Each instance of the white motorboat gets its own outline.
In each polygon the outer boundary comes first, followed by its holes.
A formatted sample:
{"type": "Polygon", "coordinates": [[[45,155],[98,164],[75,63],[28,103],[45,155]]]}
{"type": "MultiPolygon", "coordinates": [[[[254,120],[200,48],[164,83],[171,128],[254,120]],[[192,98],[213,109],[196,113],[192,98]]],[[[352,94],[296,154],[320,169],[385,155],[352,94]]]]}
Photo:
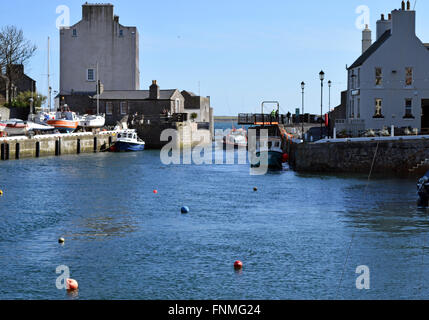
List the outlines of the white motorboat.
{"type": "Polygon", "coordinates": [[[12,119],[8,121],[7,120],[6,125],[4,131],[10,136],[17,136],[26,135],[28,132],[33,131],[48,131],[56,129],[54,127],[36,123],[28,121],[24,121],[19,119],[12,119]]]}
{"type": "Polygon", "coordinates": [[[79,121],[79,127],[91,129],[94,128],[100,128],[104,126],[105,124],[105,116],[103,115],[85,115],[81,117],[79,121]]]}

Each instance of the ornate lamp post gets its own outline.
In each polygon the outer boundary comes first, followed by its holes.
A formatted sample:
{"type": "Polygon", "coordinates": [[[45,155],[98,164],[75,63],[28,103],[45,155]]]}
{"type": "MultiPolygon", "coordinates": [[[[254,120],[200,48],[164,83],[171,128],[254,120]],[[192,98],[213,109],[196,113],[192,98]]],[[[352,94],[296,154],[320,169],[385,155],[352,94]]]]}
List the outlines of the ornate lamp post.
{"type": "Polygon", "coordinates": [[[301,83],[302,95],[302,139],[304,139],[304,96],[305,82],[303,82],[301,83]]]}

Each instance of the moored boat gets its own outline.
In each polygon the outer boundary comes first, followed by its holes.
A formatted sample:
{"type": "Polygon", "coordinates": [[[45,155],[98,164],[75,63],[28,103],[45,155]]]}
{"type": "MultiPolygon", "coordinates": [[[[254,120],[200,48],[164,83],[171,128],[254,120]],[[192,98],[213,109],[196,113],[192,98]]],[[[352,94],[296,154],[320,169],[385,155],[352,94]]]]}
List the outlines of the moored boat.
{"type": "Polygon", "coordinates": [[[137,134],[135,130],[125,130],[120,132],[117,136],[117,140],[109,149],[110,152],[130,152],[143,151],[145,148],[145,142],[138,138],[137,134]]]}
{"type": "Polygon", "coordinates": [[[38,131],[48,131],[56,129],[54,127],[41,124],[39,124],[29,121],[25,121],[17,119],[12,119],[5,123],[7,124],[6,125],[4,131],[10,136],[18,136],[25,135],[29,132],[31,131],[35,132],[38,131]]]}
{"type": "Polygon", "coordinates": [[[223,143],[224,147],[232,146],[236,149],[241,148],[247,148],[247,134],[245,130],[243,129],[235,129],[235,127],[232,131],[223,138],[223,143]]]}

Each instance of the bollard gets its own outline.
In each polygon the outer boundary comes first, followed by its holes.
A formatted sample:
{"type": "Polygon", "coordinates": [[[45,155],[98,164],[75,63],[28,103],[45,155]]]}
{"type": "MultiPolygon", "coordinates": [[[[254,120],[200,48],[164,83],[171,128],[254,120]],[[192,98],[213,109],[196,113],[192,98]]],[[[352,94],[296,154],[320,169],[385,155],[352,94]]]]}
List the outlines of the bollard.
{"type": "Polygon", "coordinates": [[[38,140],[36,143],[36,158],[39,158],[40,156],[40,143],[38,140]]]}
{"type": "Polygon", "coordinates": [[[5,160],[5,145],[3,142],[1,145],[1,160],[5,160]]]}
{"type": "Polygon", "coordinates": [[[394,125],[392,125],[391,128],[391,137],[395,137],[395,133],[394,129],[395,129],[394,125]]]}
{"type": "Polygon", "coordinates": [[[81,152],[81,140],[79,139],[77,139],[77,154],[80,154],[81,152]]]}
{"type": "Polygon", "coordinates": [[[94,153],[96,153],[98,148],[97,147],[97,137],[94,137],[94,153]]]}
{"type": "Polygon", "coordinates": [[[333,139],[337,139],[337,132],[336,127],[334,127],[333,134],[333,139]]]}
{"type": "Polygon", "coordinates": [[[18,160],[20,159],[20,143],[16,143],[15,146],[15,159],[18,160]]]}

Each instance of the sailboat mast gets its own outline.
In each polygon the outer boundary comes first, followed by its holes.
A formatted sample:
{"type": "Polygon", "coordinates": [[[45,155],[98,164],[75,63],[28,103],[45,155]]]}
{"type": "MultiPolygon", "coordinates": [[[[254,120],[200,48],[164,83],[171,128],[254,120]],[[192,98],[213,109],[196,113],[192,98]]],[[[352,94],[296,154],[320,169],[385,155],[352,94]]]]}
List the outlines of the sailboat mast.
{"type": "Polygon", "coordinates": [[[99,115],[100,114],[99,109],[99,101],[100,91],[100,87],[99,70],[99,64],[97,60],[97,115],[99,115]]]}
{"type": "Polygon", "coordinates": [[[47,54],[48,60],[48,65],[47,63],[48,68],[48,72],[47,76],[48,80],[48,108],[50,113],[51,111],[51,94],[50,77],[50,37],[48,37],[48,56],[47,54]]]}

